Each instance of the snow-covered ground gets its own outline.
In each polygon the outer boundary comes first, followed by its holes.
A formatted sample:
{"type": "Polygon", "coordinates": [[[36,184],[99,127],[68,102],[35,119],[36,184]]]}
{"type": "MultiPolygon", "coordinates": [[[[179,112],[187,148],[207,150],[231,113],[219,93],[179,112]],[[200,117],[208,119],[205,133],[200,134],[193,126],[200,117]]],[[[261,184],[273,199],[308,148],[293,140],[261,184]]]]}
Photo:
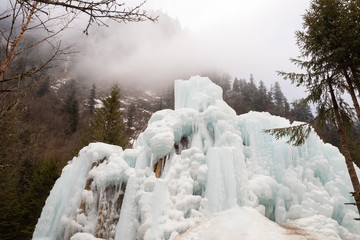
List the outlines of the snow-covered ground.
{"type": "Polygon", "coordinates": [[[278,140],[264,133],[264,129],[290,126],[289,120],[265,113],[251,112],[238,116],[222,99],[222,90],[206,78],[194,77],[187,81],[175,81],[175,110],[162,110],[153,114],[146,129],[138,138],[133,148],[124,150],[119,147],[95,142],[86,147],[64,168],[61,176],[55,184],[47,200],[32,239],[70,239],[74,240],[97,239],[157,240],[170,239],[290,239],[340,239],[349,240],[360,239],[360,223],[352,219],[358,216],[355,207],[343,205],[351,200],[349,193],[352,189],[343,158],[336,147],[324,143],[313,132],[303,146],[295,147],[286,144],[286,139],[278,140]]]}
{"type": "Polygon", "coordinates": [[[329,239],[322,236],[321,237],[313,233],[294,226],[282,226],[266,218],[257,211],[251,208],[245,207],[236,207],[231,209],[226,210],[207,220],[203,220],[183,234],[175,238],[175,240],[255,240],[303,240],[310,239],[314,240],[329,239]]]}

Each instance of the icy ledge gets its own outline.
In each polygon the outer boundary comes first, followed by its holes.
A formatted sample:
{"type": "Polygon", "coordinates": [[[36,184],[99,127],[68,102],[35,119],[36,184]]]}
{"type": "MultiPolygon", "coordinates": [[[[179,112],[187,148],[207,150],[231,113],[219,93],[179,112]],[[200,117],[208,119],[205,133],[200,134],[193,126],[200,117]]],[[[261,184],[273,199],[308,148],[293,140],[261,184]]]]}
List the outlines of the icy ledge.
{"type": "Polygon", "coordinates": [[[265,239],[257,234],[260,230],[279,239],[304,239],[309,236],[315,239],[360,239],[360,224],[352,219],[357,216],[355,207],[343,205],[350,200],[351,185],[345,167],[344,160],[338,149],[321,141],[317,135],[312,134],[302,147],[292,147],[286,144],[286,140],[276,141],[272,136],[264,134],[262,130],[291,125],[288,120],[265,113],[252,112],[239,116],[222,100],[222,90],[207,78],[193,77],[189,81],[176,80],[175,85],[175,110],[163,110],[155,113],[149,121],[147,129],[139,136],[133,149],[123,151],[120,147],[97,143],[93,143],[81,150],[79,156],[70,161],[55,184],[47,200],[32,239],[70,239],[74,240],[97,239],[157,240],[161,239],[216,239],[234,230],[246,239],[265,239]],[[280,223],[304,233],[296,238],[274,222],[280,223]]]}

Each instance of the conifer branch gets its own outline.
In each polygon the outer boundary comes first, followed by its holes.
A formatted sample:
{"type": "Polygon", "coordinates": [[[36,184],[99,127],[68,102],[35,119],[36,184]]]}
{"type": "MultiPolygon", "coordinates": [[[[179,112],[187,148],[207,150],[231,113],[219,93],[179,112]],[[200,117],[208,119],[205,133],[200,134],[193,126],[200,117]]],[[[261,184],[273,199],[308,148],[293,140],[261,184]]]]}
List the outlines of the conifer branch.
{"type": "Polygon", "coordinates": [[[264,130],[264,132],[269,134],[275,136],[276,140],[289,136],[289,140],[285,142],[294,146],[299,146],[304,144],[309,135],[312,130],[312,126],[308,123],[304,123],[299,125],[288,127],[280,128],[268,129],[264,130]]]}
{"type": "Polygon", "coordinates": [[[310,134],[313,130],[313,125],[319,121],[319,119],[321,123],[325,116],[327,116],[333,109],[334,108],[330,108],[326,110],[325,110],[319,115],[308,123],[304,123],[294,126],[280,128],[266,129],[262,131],[273,136],[278,140],[285,137],[290,137],[288,138],[290,139],[285,142],[294,146],[298,146],[303,145],[310,134]]]}

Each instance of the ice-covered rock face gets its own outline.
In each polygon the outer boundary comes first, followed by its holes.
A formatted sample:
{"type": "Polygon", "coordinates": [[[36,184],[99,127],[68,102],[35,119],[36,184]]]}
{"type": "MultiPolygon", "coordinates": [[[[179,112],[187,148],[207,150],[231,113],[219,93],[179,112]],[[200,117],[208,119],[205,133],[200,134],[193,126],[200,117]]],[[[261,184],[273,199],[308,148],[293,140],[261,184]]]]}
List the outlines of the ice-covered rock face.
{"type": "Polygon", "coordinates": [[[215,104],[218,101],[222,101],[222,89],[218,86],[214,84],[209,84],[209,78],[193,77],[190,80],[186,81],[179,80],[175,82],[175,110],[182,108],[191,108],[197,110],[198,112],[202,112],[210,106],[215,104]]]}
{"type": "MultiPolygon", "coordinates": [[[[180,239],[185,232],[209,218],[213,217],[215,223],[226,216],[222,213],[231,211],[229,216],[245,226],[248,210],[235,210],[241,207],[253,208],[260,213],[253,216],[255,222],[262,215],[271,220],[310,231],[321,239],[360,239],[360,224],[352,219],[357,216],[355,207],[343,205],[350,200],[351,185],[346,171],[343,157],[335,147],[324,143],[313,133],[302,147],[293,147],[286,144],[286,139],[277,141],[271,136],[263,133],[263,129],[290,126],[289,120],[264,113],[252,112],[239,116],[222,100],[222,90],[207,78],[193,77],[187,81],[179,80],[175,82],[175,110],[163,110],[155,113],[149,121],[147,129],[140,135],[132,149],[123,150],[119,147],[98,143],[91,144],[85,148],[65,167],[61,176],[57,181],[47,200],[32,239],[98,239],[180,239]]],[[[212,228],[205,227],[207,235],[212,228]]]]}

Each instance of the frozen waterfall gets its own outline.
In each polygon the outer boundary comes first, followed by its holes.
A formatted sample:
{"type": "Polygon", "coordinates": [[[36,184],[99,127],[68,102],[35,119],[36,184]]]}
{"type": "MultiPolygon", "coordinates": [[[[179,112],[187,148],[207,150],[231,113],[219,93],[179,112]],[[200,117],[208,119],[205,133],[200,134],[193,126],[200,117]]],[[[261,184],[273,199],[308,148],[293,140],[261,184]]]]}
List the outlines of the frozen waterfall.
{"type": "Polygon", "coordinates": [[[66,239],[79,240],[90,239],[143,240],[188,239],[219,239],[212,232],[220,226],[230,236],[232,225],[236,230],[233,235],[247,239],[306,239],[290,237],[278,223],[310,233],[313,239],[360,239],[360,223],[353,220],[357,215],[355,207],[343,204],[352,201],[349,194],[352,189],[343,158],[337,148],[325,143],[313,132],[303,146],[293,147],[285,143],[286,139],[276,141],[273,136],[262,133],[264,129],[290,126],[289,120],[266,113],[252,112],[238,116],[222,99],[222,89],[208,79],[196,76],[187,81],[179,80],[175,81],[175,110],[162,110],[153,114],[146,129],[138,138],[133,148],[124,150],[119,147],[100,143],[92,143],[80,151],[78,157],[74,157],[63,170],[61,176],[56,182],[45,204],[33,235],[34,240],[51,240],[66,239]],[[267,231],[279,231],[272,237],[265,238],[258,235],[261,228],[267,235],[267,231]]]}

